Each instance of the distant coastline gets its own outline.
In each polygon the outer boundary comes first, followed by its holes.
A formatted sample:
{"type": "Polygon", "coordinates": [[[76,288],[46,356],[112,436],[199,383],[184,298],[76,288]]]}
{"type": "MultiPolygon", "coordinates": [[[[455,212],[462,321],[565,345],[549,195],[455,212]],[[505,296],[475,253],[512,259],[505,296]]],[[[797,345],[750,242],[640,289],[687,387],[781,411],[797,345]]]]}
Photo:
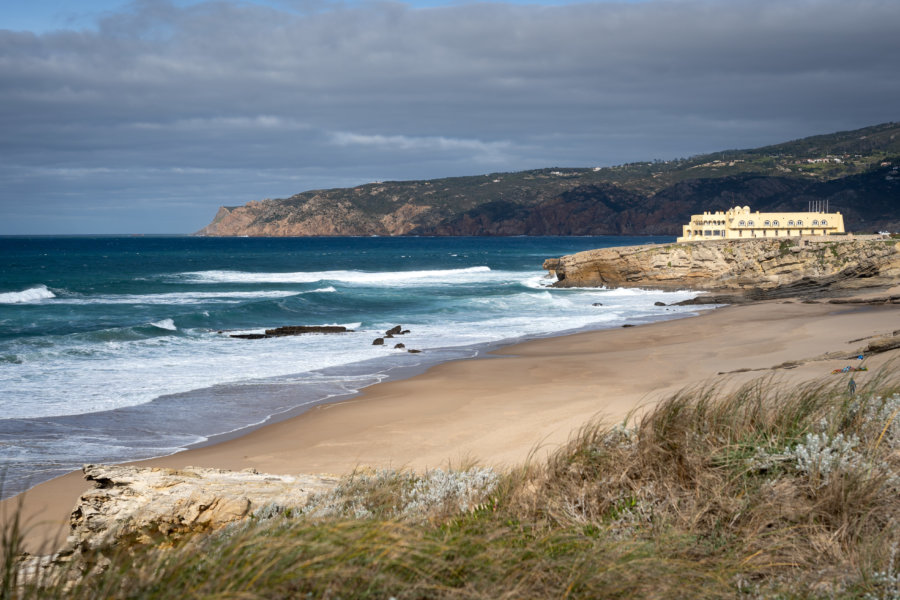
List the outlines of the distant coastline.
{"type": "Polygon", "coordinates": [[[813,200],[843,213],[848,232],[900,231],[896,200],[900,193],[900,123],[887,123],[857,130],[823,135],[750,150],[730,150],[679,160],[634,163],[612,167],[548,169],[415,181],[385,181],[348,188],[306,191],[287,198],[251,201],[242,206],[221,206],[211,222],[196,233],[205,236],[258,236],[423,235],[434,236],[601,235],[679,235],[692,214],[750,205],[763,212],[791,212],[804,209],[813,200]]]}

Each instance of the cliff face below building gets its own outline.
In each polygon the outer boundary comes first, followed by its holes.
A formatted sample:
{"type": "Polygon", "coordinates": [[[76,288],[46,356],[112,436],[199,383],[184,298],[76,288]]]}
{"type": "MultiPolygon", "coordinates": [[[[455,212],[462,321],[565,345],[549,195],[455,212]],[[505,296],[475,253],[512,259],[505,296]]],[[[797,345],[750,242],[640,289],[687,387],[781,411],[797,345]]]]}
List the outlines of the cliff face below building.
{"type": "Polygon", "coordinates": [[[665,245],[648,245],[591,250],[544,261],[544,267],[557,277],[556,287],[633,287],[674,290],[689,289],[742,295],[746,297],[769,297],[804,291],[833,292],[891,285],[900,280],[900,242],[888,239],[844,239],[840,240],[795,238],[788,239],[715,241],[665,245]]]}

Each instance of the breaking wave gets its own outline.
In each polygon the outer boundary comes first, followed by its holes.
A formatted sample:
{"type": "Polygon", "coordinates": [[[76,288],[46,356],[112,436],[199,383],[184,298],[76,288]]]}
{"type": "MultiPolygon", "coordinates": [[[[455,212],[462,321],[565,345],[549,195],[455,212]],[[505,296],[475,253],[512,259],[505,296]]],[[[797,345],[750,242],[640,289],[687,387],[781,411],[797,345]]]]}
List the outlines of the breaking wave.
{"type": "Polygon", "coordinates": [[[37,302],[43,300],[55,298],[57,296],[44,285],[40,285],[18,292],[12,292],[0,293],[0,304],[15,304],[37,302]]]}
{"type": "MultiPolygon", "coordinates": [[[[460,269],[372,272],[342,270],[314,272],[257,273],[238,271],[214,270],[181,273],[180,277],[184,280],[200,283],[309,283],[325,281],[360,284],[401,284],[405,282],[421,282],[431,280],[450,283],[462,280],[472,280],[492,271],[487,265],[460,269]]],[[[332,291],[325,288],[317,291],[332,291]]]]}
{"type": "Polygon", "coordinates": [[[164,319],[159,321],[151,323],[152,326],[162,329],[172,331],[178,330],[172,318],[164,319]]]}

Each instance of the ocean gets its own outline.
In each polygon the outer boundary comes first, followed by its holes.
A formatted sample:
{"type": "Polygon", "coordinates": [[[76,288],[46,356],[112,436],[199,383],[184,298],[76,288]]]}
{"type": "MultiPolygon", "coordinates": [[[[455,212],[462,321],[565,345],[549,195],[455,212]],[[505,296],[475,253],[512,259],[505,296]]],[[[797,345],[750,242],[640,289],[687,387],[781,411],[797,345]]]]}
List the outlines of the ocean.
{"type": "Polygon", "coordinates": [[[88,463],[116,462],[167,455],[275,419],[290,416],[384,380],[412,375],[440,362],[471,357],[510,342],[573,331],[615,327],[692,314],[697,308],[660,306],[691,297],[694,293],[609,289],[553,289],[541,266],[544,259],[593,248],[673,241],[670,237],[362,238],[220,238],[158,237],[0,237],[0,463],[3,498],[88,463]],[[229,336],[289,325],[343,325],[354,332],[247,340],[229,336]],[[371,343],[397,324],[410,331],[377,347],[371,343]]]}

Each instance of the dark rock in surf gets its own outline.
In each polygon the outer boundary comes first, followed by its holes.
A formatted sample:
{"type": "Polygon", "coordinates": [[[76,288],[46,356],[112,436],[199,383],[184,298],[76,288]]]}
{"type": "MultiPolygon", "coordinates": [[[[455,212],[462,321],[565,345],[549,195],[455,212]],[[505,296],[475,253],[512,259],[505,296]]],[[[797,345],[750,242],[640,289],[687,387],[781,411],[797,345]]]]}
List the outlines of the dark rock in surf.
{"type": "Polygon", "coordinates": [[[318,333],[327,334],[353,332],[342,326],[287,326],[274,329],[266,329],[265,334],[272,337],[297,335],[313,333],[318,333]]]}
{"type": "Polygon", "coordinates": [[[285,326],[272,329],[267,329],[264,334],[231,334],[230,337],[240,339],[265,339],[275,337],[291,336],[309,334],[329,334],[353,332],[342,326],[285,326]]]}

